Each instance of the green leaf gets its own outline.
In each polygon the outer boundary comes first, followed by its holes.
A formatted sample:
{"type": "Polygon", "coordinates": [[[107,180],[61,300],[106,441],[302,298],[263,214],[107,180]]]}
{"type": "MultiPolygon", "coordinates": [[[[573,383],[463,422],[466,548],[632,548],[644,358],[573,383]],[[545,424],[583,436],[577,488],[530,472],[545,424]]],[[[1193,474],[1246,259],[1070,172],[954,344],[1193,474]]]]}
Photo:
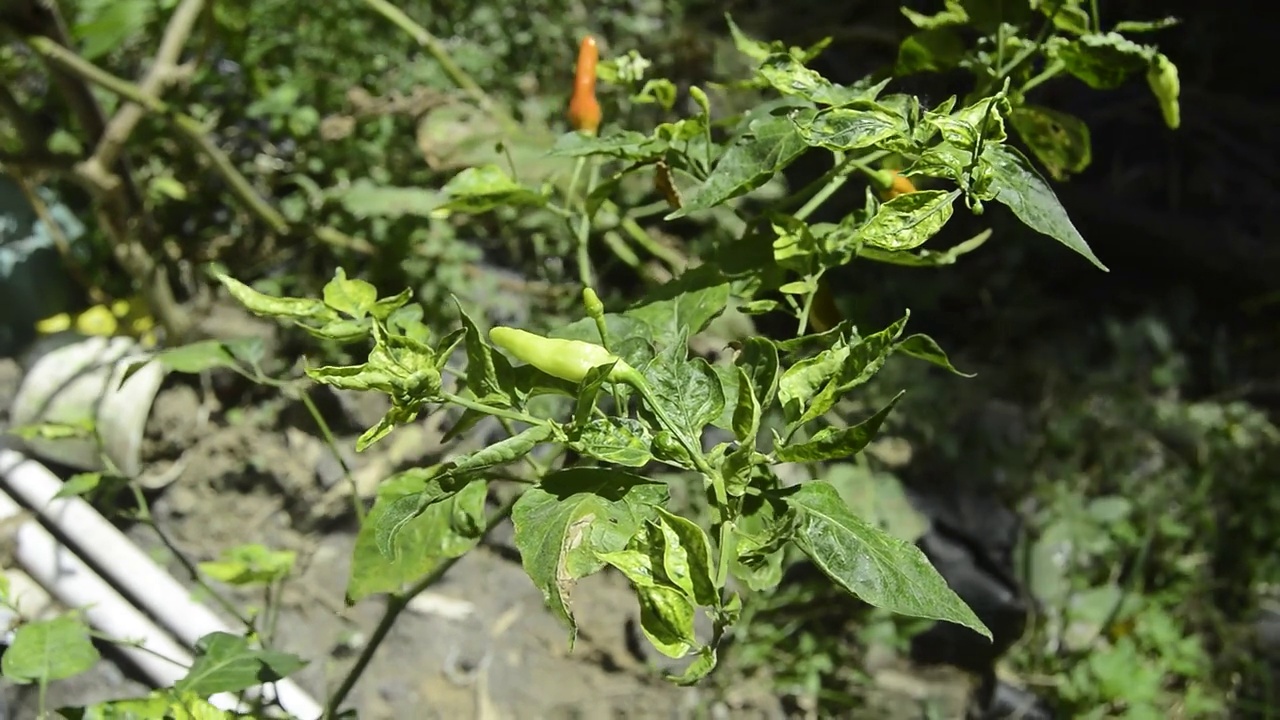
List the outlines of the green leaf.
{"type": "Polygon", "coordinates": [[[410,495],[416,508],[427,486],[427,479],[420,474],[401,476],[383,483],[374,505],[361,527],[353,550],[351,572],[346,592],[349,605],[376,593],[399,592],[450,559],[459,557],[476,545],[485,529],[484,504],[487,493],[487,483],[481,479],[469,482],[458,492],[428,506],[410,520],[403,522],[404,498],[410,495]],[[392,539],[389,554],[380,549],[378,539],[384,523],[403,521],[392,539]],[[398,516],[389,516],[388,509],[397,503],[402,513],[398,516]]]}
{"type": "Polygon", "coordinates": [[[713,581],[714,570],[712,560],[710,539],[702,528],[688,519],[658,507],[658,516],[655,521],[650,521],[650,527],[657,531],[661,544],[660,550],[664,575],[698,604],[707,607],[719,607],[720,598],[713,581]]]}
{"type": "Polygon", "coordinates": [[[590,368],[579,385],[579,393],[575,402],[574,421],[574,426],[580,428],[586,425],[591,419],[592,414],[596,407],[596,403],[599,393],[616,364],[616,363],[590,368]]]}
{"type": "Polygon", "coordinates": [[[300,298],[279,298],[261,293],[234,279],[221,273],[214,273],[217,278],[238,302],[251,312],[259,316],[300,320],[313,320],[319,325],[337,317],[321,300],[300,298]]]}
{"type": "Polygon", "coordinates": [[[333,310],[357,320],[365,318],[373,309],[377,301],[377,289],[369,282],[359,279],[348,279],[344,269],[340,267],[335,270],[334,278],[327,283],[323,289],[324,303],[333,310]]]}
{"type": "Polygon", "coordinates": [[[1177,67],[1168,57],[1161,53],[1156,53],[1151,62],[1146,76],[1149,86],[1159,103],[1166,125],[1171,129],[1180,128],[1180,81],[1177,67]]]}
{"type": "Polygon", "coordinates": [[[1085,35],[1073,41],[1049,44],[1047,53],[1062,64],[1069,73],[1094,89],[1114,89],[1124,83],[1131,75],[1146,70],[1156,53],[1154,48],[1137,44],[1115,32],[1085,35]]]}
{"type": "Polygon", "coordinates": [[[296,553],[292,551],[279,551],[271,550],[260,544],[247,544],[225,550],[218,561],[199,563],[199,570],[215,580],[235,586],[256,585],[265,585],[284,579],[292,572],[296,559],[296,553]]]}
{"type": "Polygon", "coordinates": [[[995,200],[1005,205],[1027,226],[1058,241],[1083,256],[1103,271],[1109,271],[1094,254],[1073,224],[1053,190],[1020,152],[1008,145],[985,145],[981,161],[990,167],[992,174],[991,187],[995,200]]]}
{"type": "Polygon", "coordinates": [[[895,75],[902,76],[925,72],[941,72],[953,68],[963,59],[966,49],[963,41],[957,32],[950,28],[934,28],[921,30],[910,35],[902,41],[899,47],[895,70],[895,75]]]}
{"type": "Polygon", "coordinates": [[[844,393],[868,380],[877,373],[891,354],[910,316],[909,310],[902,318],[883,330],[868,336],[850,345],[843,338],[830,348],[811,358],[807,358],[788,368],[779,381],[779,397],[791,430],[826,413],[844,393]]]}
{"type": "Polygon", "coordinates": [[[656,572],[649,554],[633,547],[620,551],[598,553],[598,557],[623,573],[631,583],[639,602],[641,629],[652,645],[666,656],[678,659],[685,656],[697,643],[694,631],[695,605],[682,589],[656,581],[656,572]]]}
{"type": "Polygon", "coordinates": [[[99,472],[86,472],[73,475],[64,482],[55,495],[55,499],[59,498],[83,496],[98,488],[103,479],[103,474],[99,472]]]}
{"type": "Polygon", "coordinates": [[[988,228],[977,235],[945,250],[939,251],[924,249],[913,252],[892,252],[864,246],[858,248],[858,256],[873,261],[910,267],[939,267],[953,264],[962,256],[982,246],[993,235],[993,230],[988,228]]]}
{"type": "Polygon", "coordinates": [[[767,57],[757,70],[758,74],[780,93],[802,98],[821,105],[840,106],[862,99],[867,99],[867,91],[862,88],[841,86],[832,83],[817,72],[804,66],[799,60],[790,53],[776,53],[767,57]]]}
{"type": "Polygon", "coordinates": [[[354,181],[349,187],[327,190],[326,195],[336,197],[344,209],[358,219],[375,218],[399,218],[405,216],[430,217],[447,200],[446,196],[439,191],[422,188],[381,186],[364,177],[354,181]]]}
{"type": "Polygon", "coordinates": [[[578,430],[570,445],[575,450],[584,455],[601,461],[629,467],[641,468],[652,460],[651,447],[652,439],[646,426],[637,420],[630,418],[605,417],[592,419],[578,430]]]}
{"type": "Polygon", "coordinates": [[[789,117],[772,116],[752,121],[747,134],[739,139],[726,150],[707,179],[686,193],[682,207],[666,216],[667,220],[675,219],[696,211],[709,209],[760,187],[796,159],[806,147],[800,136],[796,121],[789,117]]]}
{"type": "Polygon", "coordinates": [[[87,671],[95,665],[100,656],[90,639],[89,629],[76,615],[65,615],[49,620],[31,622],[18,627],[8,648],[0,659],[0,671],[7,680],[19,684],[35,682],[45,685],[50,682],[69,678],[87,671]]]}
{"type": "Polygon", "coordinates": [[[230,340],[206,340],[162,350],[153,357],[169,370],[186,374],[197,374],[219,368],[240,369],[242,360],[255,364],[262,357],[263,349],[262,340],[255,338],[230,340]]]}
{"type": "Polygon", "coordinates": [[[800,113],[789,119],[794,124],[797,136],[804,145],[824,148],[835,151],[848,151],[864,149],[876,145],[896,136],[905,134],[908,129],[902,117],[884,106],[871,102],[860,102],[857,107],[835,108],[816,113],[800,113]]]}
{"type": "Polygon", "coordinates": [[[306,666],[306,662],[291,654],[251,648],[244,637],[222,632],[213,632],[197,640],[195,661],[186,676],[175,683],[174,689],[181,693],[190,692],[206,698],[217,693],[237,692],[281,679],[306,666]]]}
{"type": "Polygon", "coordinates": [[[808,441],[783,447],[776,451],[776,458],[782,462],[816,462],[849,458],[861,451],[874,439],[884,421],[906,391],[901,391],[886,405],[869,418],[858,424],[844,428],[824,428],[818,432],[808,441]]]}
{"type": "Polygon", "coordinates": [[[1019,136],[1055,180],[1063,180],[1069,175],[1083,172],[1091,162],[1091,138],[1088,126],[1079,118],[1050,108],[1027,104],[1012,110],[1008,119],[1019,136]]]}
{"type": "Polygon", "coordinates": [[[514,400],[506,389],[511,386],[513,377],[512,368],[508,360],[500,353],[494,353],[459,301],[455,300],[464,330],[464,342],[467,355],[467,370],[466,375],[467,387],[476,398],[485,403],[510,406],[514,400]]]}
{"type": "Polygon", "coordinates": [[[489,164],[477,167],[469,167],[460,172],[442,188],[442,192],[448,199],[439,209],[470,213],[482,213],[501,206],[524,206],[539,207],[546,204],[546,196],[522,185],[510,178],[505,171],[496,165],[489,164]]]}
{"type": "Polygon", "coordinates": [[[953,366],[944,350],[929,335],[916,333],[905,338],[895,347],[895,351],[933,364],[957,375],[968,378],[976,377],[976,374],[962,372],[953,366]]]}
{"type": "Polygon", "coordinates": [[[113,0],[108,2],[90,4],[91,11],[79,19],[73,30],[75,38],[81,41],[80,56],[86,60],[93,61],[119,49],[143,31],[155,15],[156,6],[152,0],[113,0]]]}
{"type": "Polygon", "coordinates": [[[576,638],[576,627],[571,608],[571,590],[578,580],[599,571],[604,565],[598,554],[623,550],[642,525],[666,499],[666,486],[624,471],[600,468],[571,468],[547,475],[540,484],[526,491],[515,504],[512,513],[516,545],[526,572],[542,593],[550,609],[570,626],[570,648],[576,638]]]}
{"type": "Polygon", "coordinates": [[[969,628],[989,638],[991,633],[972,611],[948,585],[918,548],[869,524],[852,513],[833,486],[825,482],[809,482],[784,498],[796,513],[798,521],[794,543],[840,587],[871,605],[904,615],[952,622],[969,628]]]}
{"type": "Polygon", "coordinates": [[[755,395],[755,389],[751,378],[743,368],[736,365],[733,369],[737,378],[738,389],[736,406],[732,418],[732,429],[739,442],[754,446],[759,427],[762,411],[761,406],[755,395]]]}
{"type": "Polygon", "coordinates": [[[680,436],[693,447],[700,447],[703,428],[720,418],[725,406],[724,392],[719,376],[706,360],[700,357],[687,361],[687,347],[682,336],[680,341],[672,344],[643,369],[652,397],[674,426],[666,428],[680,436]]]}
{"type": "Polygon", "coordinates": [[[923,244],[940,231],[952,216],[954,202],[960,195],[960,191],[923,190],[912,193],[902,194],[880,205],[876,213],[857,232],[858,239],[864,244],[890,251],[903,251],[913,249],[923,244]]]}

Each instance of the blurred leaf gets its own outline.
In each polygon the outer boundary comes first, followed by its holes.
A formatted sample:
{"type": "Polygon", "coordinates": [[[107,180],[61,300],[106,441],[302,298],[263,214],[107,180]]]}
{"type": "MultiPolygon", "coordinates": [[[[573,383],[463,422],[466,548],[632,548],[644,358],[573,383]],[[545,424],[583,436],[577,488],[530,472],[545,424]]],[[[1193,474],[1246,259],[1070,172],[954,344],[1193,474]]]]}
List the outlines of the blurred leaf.
{"type": "Polygon", "coordinates": [[[485,165],[478,167],[470,167],[463,170],[447,183],[441,191],[447,198],[440,209],[471,213],[485,212],[501,206],[543,206],[547,200],[546,196],[522,185],[511,179],[504,170],[495,165],[485,165]]]}
{"type": "Polygon", "coordinates": [[[1094,89],[1114,89],[1124,83],[1131,75],[1146,70],[1156,53],[1154,48],[1137,44],[1115,32],[1103,34],[1097,33],[1085,35],[1073,41],[1051,44],[1048,51],[1052,57],[1062,63],[1068,72],[1094,89]]]}
{"type": "Polygon", "coordinates": [[[918,31],[905,38],[900,45],[894,74],[901,76],[924,72],[939,72],[948,70],[956,66],[964,56],[966,48],[960,36],[951,28],[932,28],[918,31]]]}
{"type": "Polygon", "coordinates": [[[410,188],[382,186],[364,178],[356,180],[349,188],[329,190],[328,195],[337,197],[345,210],[357,218],[383,217],[396,218],[407,215],[427,217],[436,212],[446,199],[442,192],[423,188],[410,188]]]}
{"type": "Polygon", "coordinates": [[[45,685],[52,681],[67,679],[87,671],[96,664],[100,656],[90,639],[90,629],[75,615],[64,615],[50,620],[32,622],[19,626],[0,660],[0,671],[7,680],[17,684],[36,682],[45,685]]]}
{"type": "Polygon", "coordinates": [[[283,678],[304,667],[307,663],[293,654],[252,649],[245,638],[223,632],[213,632],[197,640],[195,661],[185,677],[175,682],[174,689],[179,692],[191,692],[206,698],[217,693],[241,691],[283,678]]]}
{"type": "Polygon", "coordinates": [[[236,586],[269,584],[284,579],[292,572],[296,558],[296,552],[271,550],[260,544],[247,544],[225,550],[218,561],[203,562],[198,565],[201,572],[218,581],[236,586]]]}
{"type": "Polygon", "coordinates": [[[1089,127],[1079,118],[1053,109],[1035,105],[1024,105],[1011,111],[1009,119],[1019,136],[1055,180],[1063,180],[1069,175],[1083,172],[1091,162],[1091,141],[1089,127]]]}

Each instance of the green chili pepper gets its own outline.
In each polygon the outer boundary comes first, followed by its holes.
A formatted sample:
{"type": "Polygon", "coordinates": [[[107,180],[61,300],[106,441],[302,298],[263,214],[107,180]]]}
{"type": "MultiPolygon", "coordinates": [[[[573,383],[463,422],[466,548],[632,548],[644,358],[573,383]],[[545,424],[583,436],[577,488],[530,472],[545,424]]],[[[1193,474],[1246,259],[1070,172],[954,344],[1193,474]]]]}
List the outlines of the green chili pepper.
{"type": "Polygon", "coordinates": [[[554,377],[576,383],[581,382],[591,368],[615,363],[607,379],[613,382],[623,382],[637,386],[643,382],[642,376],[626,362],[599,345],[575,340],[549,338],[511,327],[494,327],[489,332],[489,337],[494,344],[519,359],[554,377]]]}

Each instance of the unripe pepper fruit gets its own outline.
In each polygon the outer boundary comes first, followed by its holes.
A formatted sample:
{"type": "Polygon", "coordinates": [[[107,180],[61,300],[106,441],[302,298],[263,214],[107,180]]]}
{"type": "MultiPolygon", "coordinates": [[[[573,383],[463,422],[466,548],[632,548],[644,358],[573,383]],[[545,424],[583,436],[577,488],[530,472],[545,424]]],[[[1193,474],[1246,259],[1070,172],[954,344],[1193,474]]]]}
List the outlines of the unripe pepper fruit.
{"type": "Polygon", "coordinates": [[[596,81],[596,72],[599,56],[598,46],[594,36],[588,35],[581,40],[575,71],[573,92],[571,96],[567,115],[571,125],[576,130],[593,135],[597,132],[602,120],[602,110],[595,93],[596,81]]]}
{"type": "Polygon", "coordinates": [[[519,329],[501,326],[492,328],[489,332],[490,340],[498,347],[506,351],[516,358],[533,366],[551,376],[574,383],[580,383],[592,368],[612,364],[613,368],[607,377],[608,381],[634,384],[643,382],[641,375],[626,362],[599,345],[582,341],[545,337],[519,329]]]}

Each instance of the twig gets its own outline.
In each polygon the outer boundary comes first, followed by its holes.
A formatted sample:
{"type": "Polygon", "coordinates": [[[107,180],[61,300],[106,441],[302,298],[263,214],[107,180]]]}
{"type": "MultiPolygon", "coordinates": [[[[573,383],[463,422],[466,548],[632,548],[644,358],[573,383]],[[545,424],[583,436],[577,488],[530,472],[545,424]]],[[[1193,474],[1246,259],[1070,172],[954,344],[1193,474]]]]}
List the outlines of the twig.
{"type": "MultiPolygon", "coordinates": [[[[204,0],[183,0],[171,17],[162,37],[160,45],[148,71],[139,84],[139,90],[149,96],[159,96],[165,85],[171,82],[175,75],[178,58],[190,35],[204,5],[204,0]]],[[[108,169],[115,164],[125,143],[145,113],[144,109],[136,103],[130,102],[124,104],[109,121],[92,156],[82,164],[81,171],[87,176],[101,178],[105,186],[109,186],[111,174],[108,169]]]]}
{"type": "Polygon", "coordinates": [[[103,304],[108,298],[95,286],[74,254],[69,241],[63,232],[61,227],[51,215],[47,206],[25,177],[12,174],[13,179],[39,219],[46,227],[50,237],[60,255],[67,270],[84,289],[94,303],[103,304]]]}

